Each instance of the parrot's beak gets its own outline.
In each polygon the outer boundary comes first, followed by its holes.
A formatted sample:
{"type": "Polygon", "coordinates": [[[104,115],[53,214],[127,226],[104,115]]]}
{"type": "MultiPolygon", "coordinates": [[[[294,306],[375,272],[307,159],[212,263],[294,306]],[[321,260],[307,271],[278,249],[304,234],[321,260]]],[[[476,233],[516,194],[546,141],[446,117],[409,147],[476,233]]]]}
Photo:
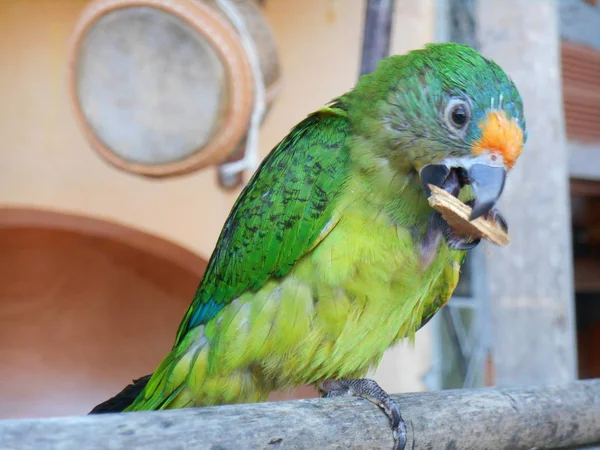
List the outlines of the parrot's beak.
{"type": "MultiPolygon", "coordinates": [[[[429,187],[430,184],[448,190],[445,186],[446,181],[450,174],[450,168],[444,164],[430,164],[423,167],[420,172],[420,176],[422,187],[427,197],[431,196],[431,190],[429,187]]],[[[452,193],[451,190],[448,191],[452,193]]]]}
{"type": "MultiPolygon", "coordinates": [[[[474,158],[448,159],[436,164],[430,164],[423,167],[419,172],[422,186],[427,196],[431,195],[430,185],[434,185],[445,190],[457,198],[463,186],[470,185],[473,200],[466,202],[471,206],[472,210],[469,220],[473,220],[481,216],[489,215],[489,218],[499,223],[504,230],[509,230],[506,222],[498,211],[494,207],[503,190],[507,171],[503,165],[499,165],[479,157],[474,158]]],[[[478,245],[480,240],[457,235],[448,223],[443,220],[437,210],[431,217],[427,235],[435,236],[437,232],[441,232],[452,250],[468,250],[478,245]]]]}
{"type": "Polygon", "coordinates": [[[495,205],[502,193],[506,178],[506,168],[499,166],[491,166],[484,164],[474,164],[468,171],[470,181],[475,198],[473,203],[472,210],[469,220],[473,220],[488,213],[495,205]]]}
{"type": "Polygon", "coordinates": [[[472,212],[469,219],[473,220],[490,212],[502,194],[506,178],[506,169],[502,166],[479,163],[472,163],[468,168],[443,163],[439,164],[430,164],[423,167],[420,172],[421,183],[426,195],[430,196],[429,184],[437,186],[456,196],[464,184],[470,184],[475,198],[472,204],[472,212]]]}
{"type": "MultiPolygon", "coordinates": [[[[473,220],[483,216],[497,223],[507,232],[508,227],[506,222],[495,206],[503,191],[508,169],[510,170],[521,153],[524,141],[523,131],[517,119],[510,117],[502,110],[490,110],[478,124],[481,131],[481,137],[471,145],[471,154],[459,157],[448,157],[434,164],[426,165],[419,170],[422,186],[428,198],[431,194],[429,184],[440,187],[457,198],[464,187],[470,185],[470,192],[464,192],[470,198],[466,202],[472,209],[469,220],[473,220]]],[[[442,220],[437,210],[431,216],[433,221],[428,230],[433,233],[441,230],[451,248],[461,250],[473,248],[480,240],[466,240],[456,235],[448,224],[442,220]]]]}

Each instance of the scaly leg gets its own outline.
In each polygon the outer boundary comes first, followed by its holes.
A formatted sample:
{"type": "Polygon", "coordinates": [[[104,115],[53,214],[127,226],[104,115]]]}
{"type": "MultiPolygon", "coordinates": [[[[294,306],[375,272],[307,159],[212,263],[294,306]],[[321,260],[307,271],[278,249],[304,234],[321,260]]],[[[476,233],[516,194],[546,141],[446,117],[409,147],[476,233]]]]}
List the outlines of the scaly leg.
{"type": "Polygon", "coordinates": [[[383,409],[390,420],[394,439],[396,443],[395,450],[404,450],[407,439],[407,430],[406,425],[401,415],[399,405],[374,381],[370,379],[354,379],[352,380],[330,380],[320,383],[318,387],[325,398],[350,395],[360,397],[367,400],[383,409]]]}
{"type": "Polygon", "coordinates": [[[494,208],[488,212],[485,216],[487,220],[490,220],[496,223],[502,228],[504,232],[508,232],[508,225],[505,219],[504,218],[497,209],[494,208]]]}

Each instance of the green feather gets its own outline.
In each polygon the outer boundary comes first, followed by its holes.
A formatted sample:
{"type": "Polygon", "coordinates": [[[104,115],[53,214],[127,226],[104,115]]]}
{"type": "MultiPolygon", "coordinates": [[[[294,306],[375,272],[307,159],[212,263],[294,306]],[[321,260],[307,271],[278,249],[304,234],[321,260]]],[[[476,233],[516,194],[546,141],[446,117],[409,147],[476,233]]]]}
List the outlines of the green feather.
{"type": "Polygon", "coordinates": [[[390,57],[380,63],[375,72],[362,78],[354,89],[299,123],[267,156],[237,200],[223,228],[200,286],[178,330],[175,345],[128,411],[263,400],[272,391],[331,378],[363,376],[399,338],[410,337],[447,302],[454,289],[465,252],[452,250],[441,239],[430,262],[422,263],[422,250],[432,211],[419,184],[418,167],[454,156],[469,157],[472,144],[482,136],[477,123],[494,104],[517,121],[526,134],[522,103],[515,86],[501,68],[469,48],[455,44],[432,44],[406,55],[390,57]],[[453,134],[441,117],[445,104],[456,95],[472,104],[472,121],[462,135],[453,134]]]}
{"type": "Polygon", "coordinates": [[[175,347],[190,329],[208,323],[221,308],[246,291],[254,291],[263,286],[271,276],[282,277],[290,270],[294,263],[312,247],[329,219],[337,196],[342,191],[348,157],[343,144],[350,133],[345,111],[332,105],[311,115],[293,129],[287,137],[267,156],[237,200],[219,238],[203,279],[177,333],[175,347]]]}

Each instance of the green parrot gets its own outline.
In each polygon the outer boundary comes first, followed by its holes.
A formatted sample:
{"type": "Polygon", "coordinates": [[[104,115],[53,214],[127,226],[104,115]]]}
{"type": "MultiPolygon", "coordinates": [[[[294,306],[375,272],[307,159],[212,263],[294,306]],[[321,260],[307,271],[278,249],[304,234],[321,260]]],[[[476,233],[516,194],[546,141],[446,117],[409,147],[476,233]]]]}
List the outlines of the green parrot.
{"type": "Polygon", "coordinates": [[[91,413],[152,410],[264,401],[270,392],[312,383],[325,396],[352,395],[366,398],[383,409],[390,419],[397,449],[406,444],[406,428],[397,403],[372,380],[362,378],[377,365],[386,350],[405,337],[411,338],[449,300],[458,281],[460,268],[467,251],[478,244],[478,239],[458,236],[428,203],[429,184],[439,186],[473,206],[472,219],[484,215],[506,228],[506,222],[494,207],[504,187],[506,175],[519,156],[527,136],[522,101],[513,82],[498,65],[466,46],[444,42],[382,60],[374,73],[362,76],[355,88],[301,121],[266,157],[237,200],[223,228],[198,290],[180,325],[172,349],[153,374],[136,380],[113,398],[97,406],[91,413]]]}

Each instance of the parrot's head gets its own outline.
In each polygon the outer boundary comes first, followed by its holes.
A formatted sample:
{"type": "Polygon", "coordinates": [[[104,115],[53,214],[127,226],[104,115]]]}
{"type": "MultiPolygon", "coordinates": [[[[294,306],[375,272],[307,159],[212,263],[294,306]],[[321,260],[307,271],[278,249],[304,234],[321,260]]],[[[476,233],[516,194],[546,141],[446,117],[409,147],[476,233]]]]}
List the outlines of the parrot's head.
{"type": "Polygon", "coordinates": [[[428,184],[439,186],[457,196],[465,186],[469,186],[470,203],[473,209],[471,219],[484,215],[492,209],[502,193],[507,172],[511,170],[520,155],[527,136],[522,100],[513,82],[499,66],[468,46],[451,43],[427,45],[424,49],[413,51],[403,56],[394,56],[382,61],[375,72],[364,77],[357,91],[370,106],[364,113],[363,131],[386,142],[378,147],[377,158],[385,158],[388,163],[404,173],[408,170],[418,175],[424,190],[429,194],[428,184]]]}

